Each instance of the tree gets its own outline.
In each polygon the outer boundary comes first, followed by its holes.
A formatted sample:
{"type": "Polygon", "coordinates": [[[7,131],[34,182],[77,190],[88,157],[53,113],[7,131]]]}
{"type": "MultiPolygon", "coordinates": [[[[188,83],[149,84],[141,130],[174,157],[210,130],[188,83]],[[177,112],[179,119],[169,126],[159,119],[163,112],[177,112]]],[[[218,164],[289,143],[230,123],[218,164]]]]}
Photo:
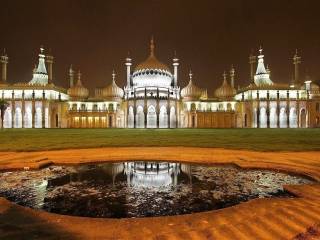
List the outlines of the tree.
{"type": "Polygon", "coordinates": [[[2,99],[0,99],[0,107],[1,123],[1,129],[3,129],[4,118],[5,112],[7,108],[9,105],[10,104],[6,101],[2,99]]]}

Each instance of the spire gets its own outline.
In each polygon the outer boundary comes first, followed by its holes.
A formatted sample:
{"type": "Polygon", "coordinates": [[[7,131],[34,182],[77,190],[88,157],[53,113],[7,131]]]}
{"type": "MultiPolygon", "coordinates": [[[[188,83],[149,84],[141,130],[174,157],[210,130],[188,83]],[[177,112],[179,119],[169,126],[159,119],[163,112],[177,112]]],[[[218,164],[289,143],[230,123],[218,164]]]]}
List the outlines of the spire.
{"type": "Polygon", "coordinates": [[[29,84],[33,84],[46,85],[48,84],[48,76],[45,64],[45,58],[44,49],[42,45],[40,48],[40,52],[38,56],[39,56],[39,60],[37,68],[35,72],[33,72],[33,77],[29,84]]]}
{"type": "Polygon", "coordinates": [[[254,82],[254,71],[256,70],[254,70],[256,62],[256,56],[254,56],[253,51],[253,49],[251,49],[251,52],[249,57],[250,71],[250,78],[251,82],[254,82]]]}
{"type": "Polygon", "coordinates": [[[189,82],[192,83],[193,74],[191,69],[190,68],[189,75],[189,82]]]}
{"type": "Polygon", "coordinates": [[[235,70],[232,64],[231,66],[230,73],[231,83],[231,87],[234,88],[234,82],[235,74],[235,70]]]}
{"type": "Polygon", "coordinates": [[[223,84],[227,84],[227,76],[226,71],[224,71],[223,76],[223,84]]]}
{"type": "Polygon", "coordinates": [[[69,81],[70,87],[73,87],[74,85],[74,71],[72,67],[72,65],[71,63],[69,70],[69,81]]]}
{"type": "Polygon", "coordinates": [[[298,86],[300,81],[299,70],[299,66],[301,63],[301,58],[298,54],[298,50],[296,48],[295,54],[293,58],[294,70],[294,85],[298,86]]]}
{"type": "Polygon", "coordinates": [[[256,75],[263,74],[267,74],[264,64],[264,55],[262,54],[263,50],[261,46],[260,47],[259,51],[260,55],[258,57],[258,64],[256,72],[256,75]]]}
{"type": "Polygon", "coordinates": [[[80,86],[82,85],[81,78],[82,75],[79,69],[78,71],[78,75],[77,73],[78,78],[77,81],[77,85],[80,86]]]}
{"type": "Polygon", "coordinates": [[[155,46],[154,42],[154,38],[152,35],[150,43],[150,56],[154,56],[154,52],[155,46]]]}
{"type": "Polygon", "coordinates": [[[112,80],[114,84],[115,82],[115,77],[116,75],[114,69],[112,72],[112,80]]]}
{"type": "Polygon", "coordinates": [[[262,53],[263,50],[261,46],[259,50],[260,55],[258,57],[258,64],[256,72],[256,74],[254,77],[254,82],[257,86],[266,85],[272,85],[273,83],[270,78],[270,76],[265,67],[264,62],[264,56],[262,53]]]}

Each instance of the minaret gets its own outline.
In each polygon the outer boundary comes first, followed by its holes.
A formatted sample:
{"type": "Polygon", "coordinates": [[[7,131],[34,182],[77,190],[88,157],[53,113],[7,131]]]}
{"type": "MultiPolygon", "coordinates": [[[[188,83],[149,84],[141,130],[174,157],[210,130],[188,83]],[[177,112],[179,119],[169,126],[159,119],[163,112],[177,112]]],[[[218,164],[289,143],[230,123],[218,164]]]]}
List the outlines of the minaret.
{"type": "Polygon", "coordinates": [[[8,57],[4,48],[4,52],[3,54],[0,58],[2,66],[2,76],[1,81],[2,83],[6,83],[7,81],[7,71],[8,57]]]}
{"type": "Polygon", "coordinates": [[[173,63],[174,71],[174,87],[178,86],[177,85],[178,77],[178,72],[179,60],[176,55],[176,50],[174,53],[173,63]]]}
{"type": "Polygon", "coordinates": [[[189,84],[192,84],[192,80],[193,76],[192,70],[190,68],[189,75],[189,84]]]}
{"type": "Polygon", "coordinates": [[[257,86],[266,85],[272,85],[273,83],[271,80],[269,75],[265,67],[264,62],[264,55],[262,54],[263,50],[260,46],[259,53],[260,51],[260,53],[258,57],[258,63],[256,73],[254,77],[254,82],[257,86]]]}
{"type": "Polygon", "coordinates": [[[130,87],[131,85],[131,71],[132,59],[130,57],[129,52],[128,55],[126,59],[126,63],[125,64],[127,68],[127,87],[130,87]]]}
{"type": "Polygon", "coordinates": [[[251,53],[249,57],[250,71],[250,80],[253,84],[254,80],[255,71],[256,59],[256,55],[255,57],[251,51],[251,53]]]}
{"type": "Polygon", "coordinates": [[[155,46],[154,42],[154,38],[152,35],[150,43],[150,57],[154,57],[155,56],[154,53],[155,46]]]}
{"type": "Polygon", "coordinates": [[[48,71],[48,82],[50,85],[53,81],[53,75],[52,71],[53,73],[52,69],[53,61],[54,57],[52,55],[48,55],[46,56],[46,60],[48,71]]]}
{"type": "Polygon", "coordinates": [[[298,56],[298,52],[296,49],[296,52],[293,58],[294,70],[294,85],[297,86],[299,85],[299,64],[301,64],[301,57],[298,56]]]}
{"type": "Polygon", "coordinates": [[[73,87],[74,85],[74,70],[72,69],[72,65],[70,65],[69,72],[69,81],[70,87],[73,87]]]}
{"type": "Polygon", "coordinates": [[[235,70],[232,64],[230,71],[231,85],[232,88],[234,88],[234,82],[235,74],[235,70]]]}
{"type": "Polygon", "coordinates": [[[114,69],[112,72],[112,84],[115,84],[115,79],[116,75],[114,69]]]}
{"type": "Polygon", "coordinates": [[[78,75],[77,85],[82,85],[81,80],[81,75],[82,75],[79,69],[77,76],[78,75]]]}

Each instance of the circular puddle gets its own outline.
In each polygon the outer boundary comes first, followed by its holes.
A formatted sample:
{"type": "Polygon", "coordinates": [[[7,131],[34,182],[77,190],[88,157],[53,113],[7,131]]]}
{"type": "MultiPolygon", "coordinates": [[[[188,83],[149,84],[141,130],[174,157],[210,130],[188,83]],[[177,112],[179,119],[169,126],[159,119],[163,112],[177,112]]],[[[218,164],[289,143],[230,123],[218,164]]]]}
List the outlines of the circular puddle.
{"type": "Polygon", "coordinates": [[[310,179],[281,172],[265,170],[246,170],[232,166],[202,165],[195,164],[160,162],[142,162],[127,162],[94,164],[71,166],[53,166],[42,170],[32,171],[4,172],[0,174],[0,196],[4,197],[21,205],[50,212],[67,215],[91,217],[121,218],[178,215],[205,211],[223,208],[256,198],[287,197],[295,197],[283,190],[283,185],[309,184],[313,182],[310,179]]]}

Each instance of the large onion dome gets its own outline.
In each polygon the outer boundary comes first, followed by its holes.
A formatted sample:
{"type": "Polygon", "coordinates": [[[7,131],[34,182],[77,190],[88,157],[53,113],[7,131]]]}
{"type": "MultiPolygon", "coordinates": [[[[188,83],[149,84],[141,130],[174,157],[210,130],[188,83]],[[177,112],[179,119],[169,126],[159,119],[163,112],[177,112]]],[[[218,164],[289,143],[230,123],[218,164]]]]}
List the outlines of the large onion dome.
{"type": "Polygon", "coordinates": [[[115,81],[115,75],[116,75],[113,71],[112,76],[112,83],[104,88],[102,90],[102,96],[103,98],[112,99],[120,99],[124,96],[124,92],[122,88],[118,87],[115,81]]]}
{"type": "Polygon", "coordinates": [[[136,71],[153,70],[160,70],[170,72],[170,71],[169,67],[164,64],[157,59],[154,53],[154,51],[155,47],[153,38],[151,39],[150,48],[150,54],[148,58],[143,62],[137,65],[136,69],[135,67],[135,73],[136,71]]]}
{"type": "Polygon", "coordinates": [[[227,76],[225,72],[223,75],[223,79],[224,78],[222,85],[217,89],[216,89],[214,93],[215,97],[219,98],[220,99],[229,99],[235,96],[236,95],[236,91],[232,86],[228,84],[227,80],[227,76]]]}
{"type": "Polygon", "coordinates": [[[133,85],[136,87],[170,87],[172,83],[173,79],[173,75],[170,71],[169,67],[159,61],[156,57],[154,53],[154,51],[155,47],[153,38],[151,39],[150,48],[150,54],[148,58],[143,62],[136,67],[133,73],[132,77],[133,85]]]}
{"type": "Polygon", "coordinates": [[[193,84],[192,77],[193,75],[191,71],[190,70],[189,77],[190,79],[188,85],[181,90],[181,97],[185,100],[198,100],[203,97],[206,97],[206,91],[205,91],[202,89],[193,84]]]}
{"type": "Polygon", "coordinates": [[[81,78],[81,74],[79,70],[78,74],[78,78],[77,83],[73,86],[70,87],[67,92],[69,96],[73,99],[87,99],[89,96],[89,90],[82,85],[81,78]]]}

